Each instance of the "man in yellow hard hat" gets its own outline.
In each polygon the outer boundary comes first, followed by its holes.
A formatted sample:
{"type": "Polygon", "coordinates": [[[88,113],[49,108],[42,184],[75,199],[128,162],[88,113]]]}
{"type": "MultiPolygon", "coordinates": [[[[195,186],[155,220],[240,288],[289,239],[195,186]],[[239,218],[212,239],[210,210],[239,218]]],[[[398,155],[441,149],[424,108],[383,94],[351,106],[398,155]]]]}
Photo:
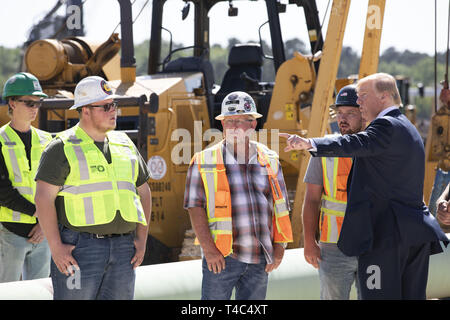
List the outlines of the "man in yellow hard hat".
{"type": "Polygon", "coordinates": [[[70,108],[78,110],[80,117],[79,124],[61,133],[57,137],[44,151],[36,177],[37,182],[36,203],[38,213],[41,218],[42,228],[48,240],[52,255],[51,274],[54,292],[54,299],[133,299],[134,293],[135,273],[134,269],[142,263],[144,257],[148,232],[148,224],[151,207],[151,194],[147,181],[149,177],[148,168],[133,143],[126,134],[114,130],[116,126],[117,108],[112,91],[107,82],[99,76],[86,77],[78,83],[75,89],[75,104],[70,108]]]}
{"type": "Polygon", "coordinates": [[[52,138],[50,134],[31,126],[31,122],[35,120],[43,98],[47,97],[35,76],[29,73],[21,72],[10,77],[4,85],[3,98],[8,101],[8,111],[11,121],[0,128],[0,142],[1,146],[0,161],[0,276],[0,282],[4,282],[42,278],[48,277],[50,272],[50,252],[37,217],[34,197],[36,186],[34,178],[42,152],[52,138]]]}
{"type": "Polygon", "coordinates": [[[277,268],[282,260],[287,243],[292,241],[292,232],[289,217],[287,192],[277,154],[262,144],[249,140],[256,127],[256,119],[262,116],[256,111],[255,101],[246,93],[237,91],[229,94],[223,99],[222,112],[216,119],[221,120],[224,130],[224,138],[221,142],[194,155],[189,168],[186,183],[184,208],[188,210],[193,228],[202,248],[204,256],[203,261],[202,300],[230,299],[234,287],[236,290],[235,296],[237,300],[257,299],[265,299],[267,289],[268,273],[277,268]]]}

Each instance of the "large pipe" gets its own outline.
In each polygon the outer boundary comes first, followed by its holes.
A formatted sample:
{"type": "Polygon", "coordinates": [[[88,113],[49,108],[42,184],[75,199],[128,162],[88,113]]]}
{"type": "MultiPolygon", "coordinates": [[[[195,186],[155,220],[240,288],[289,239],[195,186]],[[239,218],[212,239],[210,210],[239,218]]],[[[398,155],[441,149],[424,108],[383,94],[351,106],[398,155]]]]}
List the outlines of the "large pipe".
{"type": "MultiPolygon", "coordinates": [[[[170,263],[138,267],[136,273],[135,300],[145,299],[160,300],[187,300],[200,299],[202,273],[201,272],[201,260],[194,260],[190,261],[170,263]]],[[[286,251],[283,261],[279,268],[270,274],[267,295],[267,299],[276,300],[310,300],[319,299],[320,290],[318,272],[304,260],[303,249],[291,249],[286,251]]],[[[52,287],[50,278],[34,280],[13,282],[0,284],[0,300],[6,299],[15,300],[52,299],[52,287]]],[[[450,274],[447,269],[450,264],[450,249],[446,248],[443,253],[431,256],[427,292],[427,298],[441,298],[450,297],[450,274]]],[[[356,298],[354,287],[351,294],[352,299],[356,298]]]]}

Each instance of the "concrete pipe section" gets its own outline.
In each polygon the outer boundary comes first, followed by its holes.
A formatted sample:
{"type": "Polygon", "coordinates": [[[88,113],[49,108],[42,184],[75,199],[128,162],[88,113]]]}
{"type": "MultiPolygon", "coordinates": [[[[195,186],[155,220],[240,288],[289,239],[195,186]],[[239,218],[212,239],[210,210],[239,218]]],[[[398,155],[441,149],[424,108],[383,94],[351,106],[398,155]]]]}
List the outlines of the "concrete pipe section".
{"type": "MultiPolygon", "coordinates": [[[[200,299],[202,273],[201,268],[201,260],[187,261],[137,267],[136,273],[135,300],[147,299],[156,300],[185,300],[200,299]]],[[[318,272],[304,260],[303,248],[286,250],[283,262],[278,269],[272,272],[269,276],[267,299],[272,300],[319,300],[320,290],[318,272]]],[[[53,298],[51,278],[13,282],[0,284],[0,299],[12,300],[16,299],[25,300],[44,300],[53,298]]],[[[428,299],[450,297],[450,274],[447,269],[450,264],[450,248],[445,248],[443,253],[431,256],[427,292],[428,299]]],[[[356,299],[356,291],[353,286],[350,299],[356,299]]]]}

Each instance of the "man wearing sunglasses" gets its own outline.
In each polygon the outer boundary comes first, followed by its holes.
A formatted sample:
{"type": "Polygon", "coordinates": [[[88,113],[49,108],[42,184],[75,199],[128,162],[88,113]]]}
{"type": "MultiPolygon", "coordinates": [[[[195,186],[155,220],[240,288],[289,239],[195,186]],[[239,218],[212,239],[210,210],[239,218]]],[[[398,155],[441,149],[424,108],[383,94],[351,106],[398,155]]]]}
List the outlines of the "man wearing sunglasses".
{"type": "Polygon", "coordinates": [[[34,179],[42,152],[51,139],[51,134],[32,127],[31,122],[35,120],[41,103],[41,99],[47,96],[42,90],[37,78],[31,74],[23,72],[14,75],[8,79],[4,86],[3,97],[8,102],[8,115],[12,120],[0,128],[0,143],[1,147],[0,158],[0,247],[0,282],[5,282],[43,278],[48,277],[50,272],[50,251],[37,218],[34,197],[36,186],[34,179]]]}
{"type": "Polygon", "coordinates": [[[51,274],[54,292],[54,299],[133,299],[134,295],[135,273],[134,269],[142,263],[144,257],[148,232],[148,223],[151,210],[151,194],[147,181],[149,177],[149,170],[134,144],[125,133],[114,131],[116,126],[117,110],[112,91],[107,82],[102,77],[92,76],[80,81],[74,91],[75,104],[69,109],[79,111],[80,120],[77,125],[59,134],[44,151],[36,177],[37,183],[36,202],[38,214],[42,215],[42,228],[48,240],[52,255],[51,274]]]}
{"type": "Polygon", "coordinates": [[[268,274],[280,265],[288,242],[292,242],[292,231],[289,217],[287,193],[281,168],[277,154],[262,144],[249,140],[256,127],[256,119],[263,116],[257,112],[255,102],[247,93],[238,91],[228,94],[222,103],[222,113],[215,118],[222,121],[224,140],[194,155],[187,174],[184,207],[189,213],[192,225],[203,251],[204,258],[202,264],[203,277],[201,298],[205,300],[230,299],[233,289],[236,289],[235,296],[237,300],[265,299],[267,290],[268,274]]]}

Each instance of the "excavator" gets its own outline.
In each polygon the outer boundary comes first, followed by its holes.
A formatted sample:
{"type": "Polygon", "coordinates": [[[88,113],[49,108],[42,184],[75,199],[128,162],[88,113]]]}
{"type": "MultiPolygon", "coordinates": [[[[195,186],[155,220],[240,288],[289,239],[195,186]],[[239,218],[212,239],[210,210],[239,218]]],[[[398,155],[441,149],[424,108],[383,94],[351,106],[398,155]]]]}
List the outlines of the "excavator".
{"type": "MultiPolygon", "coordinates": [[[[222,99],[231,91],[239,90],[249,92],[263,116],[258,122],[257,140],[278,151],[291,201],[291,218],[295,240],[288,248],[302,247],[302,229],[301,214],[305,190],[303,179],[309,159],[309,153],[300,151],[283,152],[285,142],[277,140],[279,131],[310,137],[320,136],[333,130],[333,112],[329,108],[337,91],[356,79],[336,79],[351,0],[333,0],[331,6],[326,36],[323,36],[315,0],[290,0],[287,5],[275,0],[260,0],[265,3],[273,57],[264,53],[258,26],[251,30],[259,42],[234,45],[230,50],[227,69],[220,87],[214,84],[214,71],[209,60],[210,48],[210,9],[223,0],[183,0],[182,19],[186,18],[192,5],[194,9],[194,42],[192,46],[172,49],[171,40],[168,54],[162,58],[162,32],[172,33],[164,27],[164,0],[153,0],[152,6],[151,28],[147,75],[136,77],[136,62],[134,56],[132,17],[132,6],[129,0],[119,0],[121,16],[121,39],[114,33],[104,43],[96,44],[77,36],[60,40],[50,39],[37,40],[30,44],[25,54],[25,69],[38,77],[44,90],[51,97],[44,101],[36,126],[51,132],[57,132],[73,126],[78,120],[77,112],[67,110],[73,103],[73,90],[79,80],[90,75],[101,75],[107,79],[117,94],[124,96],[116,100],[119,106],[117,129],[127,132],[147,160],[152,175],[148,182],[152,191],[152,206],[147,253],[143,264],[149,264],[197,258],[199,253],[178,257],[187,232],[190,228],[189,218],[183,207],[185,179],[190,159],[194,153],[221,139],[220,123],[213,119],[219,113],[222,99]],[[312,54],[307,56],[295,51],[293,58],[286,59],[280,23],[287,6],[297,6],[303,8],[312,54]],[[265,59],[272,59],[276,78],[271,82],[262,82],[261,68],[265,59]],[[179,55],[184,50],[193,52],[193,56],[179,55]]],[[[369,0],[366,21],[363,47],[358,78],[377,72],[385,4],[385,0],[369,0]]],[[[236,16],[238,12],[232,1],[229,1],[228,16],[236,16]]],[[[0,113],[0,122],[4,121],[0,113]]]]}

